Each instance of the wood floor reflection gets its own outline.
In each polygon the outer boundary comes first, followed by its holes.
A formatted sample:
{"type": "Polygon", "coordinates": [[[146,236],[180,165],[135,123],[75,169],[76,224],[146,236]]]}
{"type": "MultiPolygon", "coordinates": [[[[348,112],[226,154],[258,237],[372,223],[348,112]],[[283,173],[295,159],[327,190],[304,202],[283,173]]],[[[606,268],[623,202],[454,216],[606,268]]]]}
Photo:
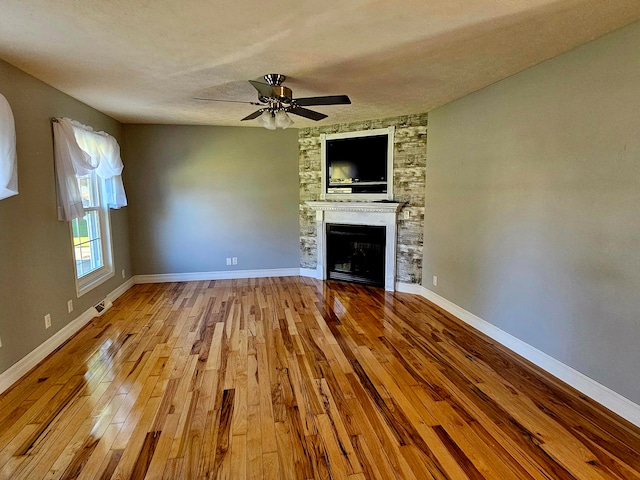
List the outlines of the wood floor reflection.
{"type": "Polygon", "coordinates": [[[640,430],[515,356],[420,297],[354,285],[292,277],[259,279],[137,285],[0,398],[0,478],[95,479],[189,478],[263,479],[640,479],[640,430]]]}

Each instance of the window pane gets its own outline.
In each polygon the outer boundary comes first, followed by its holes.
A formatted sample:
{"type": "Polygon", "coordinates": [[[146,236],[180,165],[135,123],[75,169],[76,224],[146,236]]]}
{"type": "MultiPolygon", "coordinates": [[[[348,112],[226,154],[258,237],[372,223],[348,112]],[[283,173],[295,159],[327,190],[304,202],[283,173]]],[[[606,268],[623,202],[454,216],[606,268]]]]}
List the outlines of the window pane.
{"type": "Polygon", "coordinates": [[[78,245],[89,240],[88,230],[87,225],[86,216],[80,219],[76,219],[72,221],[73,237],[73,244],[78,245]]]}
{"type": "Polygon", "coordinates": [[[77,274],[78,278],[82,277],[86,274],[88,269],[85,266],[85,261],[83,261],[83,247],[75,247],[74,252],[76,263],[77,274]]]}
{"type": "Polygon", "coordinates": [[[102,251],[101,243],[99,239],[89,242],[88,246],[90,253],[90,267],[91,271],[95,270],[103,266],[102,251]]]}
{"type": "Polygon", "coordinates": [[[82,219],[77,219],[72,222],[73,241],[77,275],[78,279],[104,266],[102,246],[100,235],[99,211],[88,211],[82,219]]]}
{"type": "Polygon", "coordinates": [[[74,251],[78,278],[79,278],[87,274],[104,266],[101,245],[99,240],[95,240],[78,246],[74,248],[74,251]]]}
{"type": "Polygon", "coordinates": [[[83,218],[86,219],[86,223],[87,227],[86,231],[88,239],[92,240],[100,238],[100,230],[99,215],[98,211],[88,211],[83,218]]]}
{"type": "Polygon", "coordinates": [[[95,182],[95,174],[78,177],[78,182],[82,199],[83,207],[86,208],[90,208],[99,206],[97,194],[97,190],[95,182]]]}

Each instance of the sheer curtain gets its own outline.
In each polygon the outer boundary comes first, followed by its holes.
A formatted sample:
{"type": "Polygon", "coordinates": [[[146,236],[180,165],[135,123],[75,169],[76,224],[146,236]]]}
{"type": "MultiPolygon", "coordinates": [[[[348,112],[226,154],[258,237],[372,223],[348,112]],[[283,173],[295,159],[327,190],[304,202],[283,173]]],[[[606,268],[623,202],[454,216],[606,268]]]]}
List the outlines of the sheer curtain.
{"type": "Polygon", "coordinates": [[[127,200],[122,181],[121,173],[124,167],[120,155],[120,148],[115,138],[103,132],[96,132],[90,128],[67,118],[54,119],[53,129],[54,133],[54,148],[56,171],[58,203],[58,221],[68,221],[84,216],[85,212],[82,203],[82,199],[77,177],[93,172],[100,177],[105,180],[106,189],[104,193],[108,207],[114,209],[120,208],[127,205],[127,200]]]}
{"type": "Polygon", "coordinates": [[[18,194],[17,171],[16,142],[15,127],[13,114],[8,102],[4,96],[0,93],[0,200],[18,194]]]}

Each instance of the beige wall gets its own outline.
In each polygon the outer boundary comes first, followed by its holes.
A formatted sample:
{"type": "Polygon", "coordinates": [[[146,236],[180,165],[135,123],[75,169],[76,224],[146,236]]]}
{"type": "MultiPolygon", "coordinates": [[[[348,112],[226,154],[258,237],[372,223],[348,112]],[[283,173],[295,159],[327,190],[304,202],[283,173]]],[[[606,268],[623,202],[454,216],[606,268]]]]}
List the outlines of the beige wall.
{"type": "Polygon", "coordinates": [[[436,110],[429,114],[429,127],[423,277],[422,285],[640,404],[640,180],[640,27],[638,23],[436,110]],[[432,275],[438,275],[438,287],[432,286],[432,275]]]}
{"type": "Polygon", "coordinates": [[[298,217],[297,129],[271,131],[259,128],[154,125],[123,125],[123,151],[129,162],[125,180],[130,202],[131,243],[134,272],[138,274],[164,274],[286,268],[297,268],[299,264],[298,241],[299,224],[298,217]],[[226,257],[238,257],[238,266],[226,266],[226,257]]]}
{"type": "MultiPolygon", "coordinates": [[[[0,201],[0,336],[2,343],[0,350],[0,374],[124,282],[119,273],[124,268],[129,278],[131,270],[128,243],[127,208],[111,212],[116,276],[81,298],[76,298],[72,253],[68,223],[56,221],[56,199],[54,173],[52,133],[50,117],[63,116],[72,118],[120,138],[120,124],[114,120],[5,63],[0,60],[0,91],[8,100],[13,110],[16,126],[19,181],[19,195],[0,201]],[[44,329],[44,316],[49,312],[52,318],[52,328],[44,329]],[[72,298],[74,302],[75,311],[67,314],[67,302],[72,298]]],[[[124,177],[128,174],[124,157],[125,168],[124,177]]]]}

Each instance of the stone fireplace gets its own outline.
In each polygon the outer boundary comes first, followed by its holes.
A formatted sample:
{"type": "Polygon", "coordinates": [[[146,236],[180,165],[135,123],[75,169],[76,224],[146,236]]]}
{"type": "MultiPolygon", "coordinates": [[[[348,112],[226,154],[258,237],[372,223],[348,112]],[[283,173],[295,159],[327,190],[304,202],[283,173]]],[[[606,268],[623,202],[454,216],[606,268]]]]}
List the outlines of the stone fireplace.
{"type": "Polygon", "coordinates": [[[327,223],[358,225],[393,225],[394,233],[387,231],[385,251],[394,250],[385,255],[385,288],[393,289],[388,277],[390,272],[395,272],[395,282],[410,284],[420,284],[422,276],[422,262],[427,151],[427,113],[384,119],[299,129],[300,229],[300,245],[301,271],[306,275],[323,278],[320,274],[325,269],[324,245],[327,223]],[[395,126],[394,142],[393,185],[393,204],[361,201],[322,201],[321,134],[326,134],[379,129],[395,126]],[[319,217],[323,224],[318,228],[319,217]],[[388,262],[395,262],[391,267],[388,262]]]}
{"type": "MultiPolygon", "coordinates": [[[[383,256],[384,264],[383,269],[384,275],[379,284],[387,290],[395,291],[396,271],[397,222],[397,215],[402,206],[402,203],[390,202],[335,202],[311,201],[306,204],[316,212],[317,264],[315,274],[315,278],[326,279],[331,278],[327,260],[327,240],[328,236],[327,225],[358,226],[368,226],[379,227],[384,230],[384,239],[383,256]]],[[[351,277],[350,281],[360,281],[351,277]]],[[[342,280],[350,280],[343,277],[342,280]]],[[[353,276],[358,276],[355,272],[353,276]]]]}

